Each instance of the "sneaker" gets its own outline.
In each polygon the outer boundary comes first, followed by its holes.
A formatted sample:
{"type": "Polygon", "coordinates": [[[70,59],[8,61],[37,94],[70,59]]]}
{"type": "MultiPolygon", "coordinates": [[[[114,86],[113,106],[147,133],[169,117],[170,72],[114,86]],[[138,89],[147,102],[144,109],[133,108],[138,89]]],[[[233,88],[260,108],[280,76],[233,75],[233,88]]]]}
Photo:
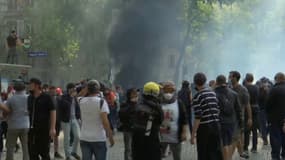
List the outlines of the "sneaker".
{"type": "Polygon", "coordinates": [[[257,153],[257,150],[256,149],[252,149],[251,152],[253,153],[257,153]]]}
{"type": "Polygon", "coordinates": [[[15,153],[17,153],[20,148],[20,146],[17,142],[15,149],[15,153]]]}
{"type": "Polygon", "coordinates": [[[246,159],[249,159],[249,155],[244,152],[244,154],[243,152],[240,156],[240,158],[246,159]]]}
{"type": "Polygon", "coordinates": [[[57,152],[55,152],[54,155],[55,158],[59,159],[63,159],[63,156],[61,155],[57,152]]]}
{"type": "Polygon", "coordinates": [[[266,139],[264,142],[265,147],[266,146],[268,145],[268,141],[266,139]]]}
{"type": "Polygon", "coordinates": [[[80,160],[81,159],[79,155],[76,153],[72,152],[71,155],[72,156],[77,160],[80,160]]]}

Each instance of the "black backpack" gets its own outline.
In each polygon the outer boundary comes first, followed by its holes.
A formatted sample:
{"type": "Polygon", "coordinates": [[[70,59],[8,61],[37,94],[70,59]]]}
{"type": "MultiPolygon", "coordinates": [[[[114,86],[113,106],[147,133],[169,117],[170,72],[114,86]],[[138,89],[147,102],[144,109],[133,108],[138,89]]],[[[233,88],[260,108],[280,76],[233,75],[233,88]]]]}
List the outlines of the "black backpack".
{"type": "Polygon", "coordinates": [[[151,116],[153,115],[153,110],[148,106],[143,104],[139,104],[136,108],[133,116],[132,123],[132,131],[137,132],[145,133],[146,131],[147,124],[150,117],[151,116]]]}
{"type": "Polygon", "coordinates": [[[234,113],[235,112],[234,107],[232,100],[234,100],[230,97],[229,92],[228,90],[226,93],[227,94],[217,94],[218,102],[220,109],[220,114],[223,118],[223,116],[227,117],[231,117],[234,113]]]}

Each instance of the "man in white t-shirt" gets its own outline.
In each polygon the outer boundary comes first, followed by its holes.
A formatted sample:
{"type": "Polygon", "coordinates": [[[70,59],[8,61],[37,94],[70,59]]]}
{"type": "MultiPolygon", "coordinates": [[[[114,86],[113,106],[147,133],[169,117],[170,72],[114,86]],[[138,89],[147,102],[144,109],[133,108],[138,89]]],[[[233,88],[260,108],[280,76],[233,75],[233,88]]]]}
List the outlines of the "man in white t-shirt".
{"type": "Polygon", "coordinates": [[[80,142],[82,153],[82,160],[91,160],[94,154],[96,160],[106,160],[107,151],[107,147],[106,142],[108,137],[112,147],[114,144],[114,142],[111,128],[108,120],[109,108],[105,100],[100,97],[100,85],[98,81],[94,80],[90,80],[87,85],[88,95],[87,97],[82,97],[79,101],[81,109],[82,119],[82,125],[80,137],[80,142]]]}

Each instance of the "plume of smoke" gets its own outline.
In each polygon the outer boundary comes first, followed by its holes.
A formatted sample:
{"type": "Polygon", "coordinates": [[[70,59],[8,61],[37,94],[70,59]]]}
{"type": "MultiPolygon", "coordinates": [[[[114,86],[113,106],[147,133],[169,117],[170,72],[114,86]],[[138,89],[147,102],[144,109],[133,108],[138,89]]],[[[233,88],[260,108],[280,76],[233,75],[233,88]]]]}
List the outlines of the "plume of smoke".
{"type": "Polygon", "coordinates": [[[126,6],[121,12],[116,24],[113,25],[109,39],[109,49],[116,68],[120,68],[118,74],[116,75],[115,82],[124,86],[124,87],[135,86],[140,86],[147,81],[159,80],[159,72],[163,72],[160,69],[159,58],[164,55],[161,51],[162,47],[171,43],[174,39],[169,36],[177,27],[174,27],[175,15],[173,11],[174,5],[177,2],[169,0],[135,0],[126,5],[126,6]]]}
{"type": "MultiPolygon", "coordinates": [[[[215,13],[214,13],[216,17],[222,17],[220,22],[218,28],[222,28],[222,37],[218,43],[218,45],[212,45],[218,42],[213,39],[209,39],[203,47],[210,51],[217,51],[217,53],[210,53],[218,55],[213,57],[210,61],[212,62],[213,69],[204,69],[213,79],[215,75],[222,73],[226,74],[231,70],[237,70],[244,74],[248,72],[254,73],[256,77],[261,77],[266,76],[272,78],[275,73],[283,70],[284,66],[283,60],[285,57],[284,51],[285,37],[284,39],[285,27],[285,0],[279,0],[269,1],[267,0],[257,0],[253,1],[246,1],[234,4],[228,8],[224,7],[221,8],[217,7],[215,13]]],[[[218,26],[210,26],[206,29],[209,31],[214,31],[218,26]]]]}

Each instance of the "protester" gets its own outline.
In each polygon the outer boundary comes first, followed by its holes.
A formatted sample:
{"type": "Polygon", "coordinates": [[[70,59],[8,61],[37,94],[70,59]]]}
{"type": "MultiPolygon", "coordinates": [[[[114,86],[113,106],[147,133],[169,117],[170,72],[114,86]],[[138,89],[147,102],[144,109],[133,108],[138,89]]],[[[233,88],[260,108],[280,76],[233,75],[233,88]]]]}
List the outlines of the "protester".
{"type": "Polygon", "coordinates": [[[269,93],[268,99],[266,107],[266,111],[268,116],[269,127],[270,131],[270,141],[272,150],[271,152],[271,156],[273,160],[280,160],[285,158],[285,106],[285,77],[284,73],[277,73],[274,78],[276,83],[275,84],[272,88],[269,93]]]}
{"type": "Polygon", "coordinates": [[[27,101],[27,97],[28,97],[25,93],[25,85],[23,81],[21,80],[15,80],[14,79],[13,84],[15,91],[15,95],[8,99],[6,105],[0,105],[0,108],[5,111],[8,115],[8,117],[7,122],[9,127],[8,127],[6,144],[7,150],[6,160],[13,160],[18,138],[20,139],[22,146],[22,150],[23,160],[29,160],[28,143],[29,118],[28,112],[27,101]]]}
{"type": "Polygon", "coordinates": [[[61,129],[60,121],[59,110],[59,106],[58,104],[60,100],[60,96],[58,95],[56,91],[56,87],[54,86],[50,86],[49,91],[50,96],[51,96],[56,109],[56,135],[53,141],[54,143],[54,156],[55,158],[62,159],[63,157],[59,152],[59,136],[61,129]]]}
{"type": "Polygon", "coordinates": [[[88,96],[86,97],[80,98],[80,105],[82,113],[82,121],[83,121],[82,125],[80,141],[81,148],[82,154],[82,160],[91,160],[94,154],[96,160],[106,160],[107,154],[107,146],[106,141],[108,137],[111,146],[115,145],[112,132],[108,119],[109,109],[107,104],[105,100],[100,97],[100,85],[98,81],[94,80],[90,80],[86,88],[88,91],[88,96]]]}
{"type": "Polygon", "coordinates": [[[183,80],[181,89],[178,93],[178,98],[184,105],[187,113],[188,123],[190,131],[192,131],[192,114],[191,107],[192,95],[191,91],[190,84],[188,81],[184,81],[183,80]]]}
{"type": "Polygon", "coordinates": [[[249,157],[248,153],[244,152],[244,129],[245,127],[250,128],[252,125],[252,116],[251,109],[250,105],[249,94],[246,88],[240,84],[239,85],[239,81],[241,77],[240,73],[237,71],[231,71],[229,75],[229,81],[228,81],[230,86],[234,91],[238,93],[239,99],[241,105],[242,115],[242,121],[243,119],[242,125],[241,127],[235,126],[234,136],[233,141],[231,152],[232,156],[234,153],[236,148],[237,148],[240,156],[242,158],[248,159],[249,157]]]}
{"type": "Polygon", "coordinates": [[[269,79],[264,77],[257,82],[257,86],[259,87],[259,91],[258,104],[260,108],[260,113],[259,117],[260,121],[260,131],[262,136],[263,142],[264,145],[268,145],[268,133],[269,135],[268,122],[266,112],[266,105],[268,97],[269,92],[271,88],[273,85],[269,79]]]}
{"type": "Polygon", "coordinates": [[[14,30],[13,29],[8,37],[7,36],[6,42],[6,46],[8,53],[6,63],[17,64],[18,62],[18,57],[17,48],[16,50],[17,45],[21,45],[21,42],[17,35],[16,31],[14,30]]]}
{"type": "Polygon", "coordinates": [[[197,73],[194,77],[194,83],[198,92],[194,97],[192,106],[193,106],[195,117],[192,134],[191,135],[191,143],[194,144],[197,136],[197,142],[198,160],[223,160],[221,139],[221,135],[219,119],[219,110],[217,98],[215,93],[210,89],[206,88],[206,78],[205,74],[201,73],[197,73]]]}
{"type": "Polygon", "coordinates": [[[161,160],[160,140],[159,135],[160,126],[163,120],[163,112],[158,97],[160,93],[160,87],[157,83],[149,82],[144,85],[143,91],[142,100],[139,104],[136,110],[133,122],[133,126],[134,132],[133,130],[132,152],[133,160],[161,160]]]}
{"type": "Polygon", "coordinates": [[[29,85],[31,93],[28,98],[28,108],[30,121],[30,125],[28,141],[29,149],[30,160],[39,160],[39,155],[42,160],[50,160],[50,138],[54,138],[56,134],[55,126],[56,122],[56,114],[55,107],[53,103],[52,98],[48,94],[42,93],[41,88],[41,81],[36,78],[32,78],[29,85]]]}
{"type": "Polygon", "coordinates": [[[164,119],[160,128],[162,150],[164,153],[168,145],[173,155],[173,159],[176,160],[181,160],[181,156],[182,146],[181,142],[185,141],[187,138],[187,123],[188,123],[186,110],[184,105],[181,101],[177,99],[176,87],[174,83],[172,82],[164,82],[162,87],[163,89],[162,109],[164,114],[164,119]]]}
{"type": "Polygon", "coordinates": [[[236,92],[235,92],[227,86],[226,81],[226,77],[223,75],[219,75],[216,79],[216,86],[215,90],[214,90],[217,96],[218,100],[218,104],[220,108],[220,117],[221,131],[223,146],[223,154],[224,160],[231,160],[232,158],[231,151],[230,151],[232,146],[234,133],[235,126],[236,126],[240,129],[242,125],[242,121],[241,108],[238,96],[236,92]]]}
{"type": "Polygon", "coordinates": [[[250,134],[252,131],[252,147],[251,152],[253,153],[257,153],[258,137],[258,133],[257,131],[259,127],[259,109],[260,111],[258,104],[259,90],[257,86],[253,84],[254,78],[253,74],[247,73],[245,79],[245,86],[247,89],[249,93],[250,99],[250,104],[252,112],[252,123],[253,121],[251,128],[247,128],[246,126],[245,133],[245,138],[244,151],[248,152],[248,148],[250,139],[250,134]]]}
{"type": "Polygon", "coordinates": [[[126,102],[122,103],[120,108],[119,113],[120,125],[119,130],[123,132],[124,142],[125,151],[124,152],[124,159],[127,160],[132,160],[132,146],[131,148],[132,142],[132,122],[136,107],[138,103],[139,97],[137,89],[133,88],[129,89],[128,88],[126,95],[126,102]]]}
{"type": "Polygon", "coordinates": [[[61,122],[61,126],[63,131],[64,137],[64,143],[65,157],[67,160],[71,159],[71,156],[78,160],[80,159],[80,157],[77,153],[79,142],[80,133],[81,113],[78,101],[76,97],[77,92],[76,89],[75,84],[72,83],[68,83],[66,87],[66,94],[64,94],[61,98],[59,102],[59,115],[61,122]],[[73,143],[71,144],[70,143],[70,133],[72,133],[73,137],[73,143]],[[71,145],[71,151],[70,150],[70,145],[71,145]]]}

